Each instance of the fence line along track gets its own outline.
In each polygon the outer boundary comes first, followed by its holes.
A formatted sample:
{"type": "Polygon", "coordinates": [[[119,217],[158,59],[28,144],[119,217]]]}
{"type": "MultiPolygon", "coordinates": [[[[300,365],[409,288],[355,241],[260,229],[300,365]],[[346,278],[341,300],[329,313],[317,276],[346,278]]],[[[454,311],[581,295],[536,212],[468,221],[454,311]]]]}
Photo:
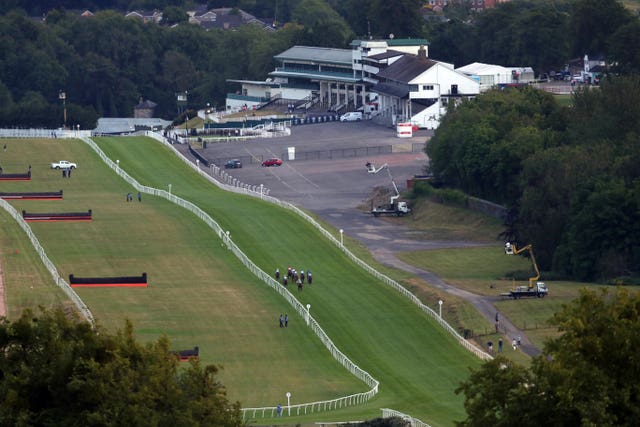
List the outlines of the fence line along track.
{"type": "Polygon", "coordinates": [[[24,220],[21,213],[19,213],[6,201],[0,198],[0,206],[11,215],[14,219],[27,235],[34,249],[53,278],[56,285],[61,288],[76,306],[84,318],[93,325],[95,325],[95,320],[90,310],[82,300],[64,279],[60,275],[54,265],[48,257],[42,246],[28,224],[24,220]]]}
{"type": "MultiPolygon", "coordinates": [[[[311,414],[322,411],[333,410],[364,403],[370,399],[378,393],[379,382],[368,373],[359,367],[341,352],[303,305],[285,288],[278,282],[252,262],[232,240],[229,233],[221,228],[217,222],[195,204],[174,195],[167,191],[141,185],[114,162],[89,138],[82,138],[114,172],[140,192],[164,198],[190,211],[208,225],[213,230],[232,253],[256,276],[281,295],[306,322],[335,359],[353,375],[365,383],[370,388],[367,392],[355,394],[330,400],[299,404],[286,407],[286,414],[297,415],[311,414]]],[[[182,155],[170,144],[166,143],[163,138],[158,135],[153,134],[155,139],[162,142],[173,150],[184,163],[204,176],[210,181],[223,188],[227,187],[236,193],[249,194],[267,199],[269,196],[257,193],[249,188],[238,188],[219,183],[182,155]]],[[[270,417],[276,417],[277,407],[261,407],[259,408],[242,408],[243,418],[270,417]]]]}
{"type": "MultiPolygon", "coordinates": [[[[357,366],[339,350],[316,321],[290,292],[282,287],[268,274],[259,268],[237,247],[228,234],[207,214],[194,204],[173,195],[167,191],[141,185],[104,154],[94,141],[88,138],[88,134],[84,132],[56,136],[45,130],[37,137],[63,137],[74,138],[78,137],[90,146],[108,166],[138,191],[164,198],[190,211],[210,226],[227,247],[255,275],[286,299],[291,305],[306,321],[335,359],[354,375],[372,388],[368,391],[335,399],[288,406],[283,409],[282,414],[302,415],[337,409],[367,402],[378,392],[379,382],[368,373],[357,366]]],[[[432,317],[464,347],[482,360],[489,360],[493,357],[466,340],[431,308],[425,305],[414,295],[392,279],[376,270],[358,258],[339,242],[337,238],[302,210],[291,204],[267,195],[253,186],[236,187],[218,182],[184,156],[160,135],[147,131],[145,135],[167,146],[187,165],[202,175],[219,188],[232,192],[256,197],[292,211],[306,220],[357,264],[375,277],[407,297],[424,312],[432,317]]],[[[12,215],[29,236],[34,247],[56,282],[78,307],[87,320],[94,324],[94,319],[87,306],[59,274],[44,252],[39,242],[27,224],[8,203],[0,199],[0,205],[12,215]]],[[[242,408],[244,418],[250,417],[275,417],[277,408],[273,407],[242,408]]],[[[410,421],[412,426],[429,426],[421,421],[391,409],[382,409],[383,417],[400,416],[410,421]]],[[[33,132],[25,132],[22,137],[35,137],[33,132]]]]}

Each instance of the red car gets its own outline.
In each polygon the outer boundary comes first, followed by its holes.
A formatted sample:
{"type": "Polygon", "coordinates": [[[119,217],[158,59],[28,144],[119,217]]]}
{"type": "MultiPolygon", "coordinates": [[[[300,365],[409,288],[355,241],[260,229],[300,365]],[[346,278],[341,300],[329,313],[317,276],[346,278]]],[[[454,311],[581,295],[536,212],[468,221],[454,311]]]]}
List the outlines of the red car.
{"type": "Polygon", "coordinates": [[[278,158],[272,158],[265,160],[262,162],[262,166],[268,167],[273,166],[281,166],[282,164],[282,160],[278,158]]]}

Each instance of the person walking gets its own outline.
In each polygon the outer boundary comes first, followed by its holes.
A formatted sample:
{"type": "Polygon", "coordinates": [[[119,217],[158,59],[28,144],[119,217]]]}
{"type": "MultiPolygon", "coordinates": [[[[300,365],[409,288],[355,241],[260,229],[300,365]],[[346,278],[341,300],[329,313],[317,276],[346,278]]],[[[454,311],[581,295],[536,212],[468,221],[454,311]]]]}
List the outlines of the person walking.
{"type": "Polygon", "coordinates": [[[278,404],[276,408],[277,416],[280,417],[282,416],[282,408],[281,404],[278,404]]]}
{"type": "Polygon", "coordinates": [[[503,342],[502,338],[499,338],[498,341],[498,352],[502,353],[503,347],[503,342]]]}
{"type": "Polygon", "coordinates": [[[139,202],[141,202],[142,196],[141,197],[141,192],[138,192],[137,197],[139,202]]]}
{"type": "Polygon", "coordinates": [[[279,327],[282,328],[284,324],[284,319],[282,314],[280,314],[279,319],[279,327]]]}
{"type": "Polygon", "coordinates": [[[288,314],[285,314],[284,323],[285,327],[288,327],[288,320],[289,322],[288,314]]]}

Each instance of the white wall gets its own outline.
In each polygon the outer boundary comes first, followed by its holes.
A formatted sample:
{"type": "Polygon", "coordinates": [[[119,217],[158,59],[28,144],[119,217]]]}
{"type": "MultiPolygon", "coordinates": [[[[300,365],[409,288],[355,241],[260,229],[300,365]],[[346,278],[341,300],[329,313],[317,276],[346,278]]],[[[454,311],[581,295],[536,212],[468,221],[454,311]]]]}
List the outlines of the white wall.
{"type": "MultiPolygon", "coordinates": [[[[277,92],[281,90],[281,94],[282,98],[286,99],[299,100],[304,99],[308,97],[312,94],[312,91],[308,89],[304,89],[288,88],[283,87],[283,88],[277,90],[277,92]]],[[[271,93],[275,94],[276,92],[271,93]]]]}
{"type": "Polygon", "coordinates": [[[442,64],[436,64],[409,82],[413,85],[418,85],[418,92],[410,92],[410,98],[415,99],[426,99],[436,98],[442,96],[447,96],[451,94],[451,85],[458,85],[458,94],[471,95],[477,95],[480,91],[480,85],[477,81],[442,64]],[[424,91],[422,85],[434,85],[434,91],[424,91]]]}

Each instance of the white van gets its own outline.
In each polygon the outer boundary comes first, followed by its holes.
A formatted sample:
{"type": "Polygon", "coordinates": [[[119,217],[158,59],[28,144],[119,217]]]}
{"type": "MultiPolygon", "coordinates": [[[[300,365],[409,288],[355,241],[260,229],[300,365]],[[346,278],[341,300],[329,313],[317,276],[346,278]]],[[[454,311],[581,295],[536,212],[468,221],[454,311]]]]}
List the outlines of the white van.
{"type": "Polygon", "coordinates": [[[349,121],[361,121],[363,117],[363,116],[362,112],[358,112],[357,111],[353,112],[348,112],[344,114],[340,117],[340,121],[342,122],[349,121]]]}

